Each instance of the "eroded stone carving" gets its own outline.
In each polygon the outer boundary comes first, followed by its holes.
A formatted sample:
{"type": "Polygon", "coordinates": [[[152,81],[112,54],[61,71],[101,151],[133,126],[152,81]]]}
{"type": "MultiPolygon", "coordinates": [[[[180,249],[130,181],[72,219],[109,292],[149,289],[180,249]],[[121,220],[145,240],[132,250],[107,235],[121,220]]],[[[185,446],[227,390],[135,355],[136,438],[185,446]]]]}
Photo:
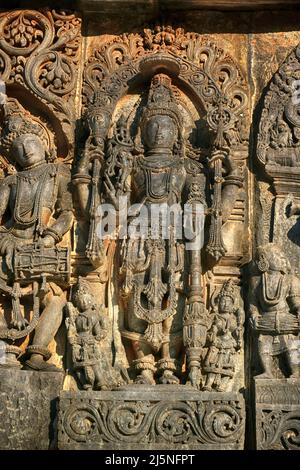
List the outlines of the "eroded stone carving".
{"type": "Polygon", "coordinates": [[[288,377],[299,378],[299,342],[298,335],[300,328],[299,316],[300,312],[300,280],[290,273],[290,267],[286,257],[279,247],[272,243],[258,248],[257,267],[259,271],[259,275],[253,277],[250,288],[250,319],[253,330],[258,333],[258,349],[263,371],[259,378],[270,378],[274,377],[272,360],[273,356],[284,355],[284,365],[281,371],[288,377]]]}
{"type": "Polygon", "coordinates": [[[72,365],[80,382],[84,389],[106,390],[116,388],[122,384],[127,380],[127,376],[126,371],[122,371],[124,375],[122,378],[120,373],[112,367],[110,359],[111,357],[110,344],[104,341],[109,335],[108,329],[109,329],[108,319],[105,314],[103,305],[97,305],[90,291],[88,282],[81,277],[73,290],[72,302],[67,302],[67,314],[66,323],[68,331],[68,341],[71,346],[72,356],[72,365]]]}
{"type": "Polygon", "coordinates": [[[113,448],[118,449],[139,449],[141,445],[151,445],[152,449],[162,449],[170,445],[176,449],[184,449],[187,445],[194,449],[214,448],[219,449],[238,449],[243,445],[244,415],[244,403],[241,395],[235,393],[229,400],[224,397],[223,403],[218,399],[219,395],[215,392],[212,397],[207,394],[195,394],[193,390],[185,390],[185,399],[177,386],[173,388],[172,397],[166,400],[165,394],[169,393],[167,386],[159,385],[154,398],[152,388],[145,387],[135,392],[137,400],[127,400],[125,392],[102,392],[97,396],[82,392],[76,396],[69,392],[62,392],[60,399],[59,445],[64,448],[99,449],[113,448]],[[80,398],[84,400],[83,404],[80,398]]]}
{"type": "MultiPolygon", "coordinates": [[[[125,302],[125,327],[122,335],[131,340],[135,355],[134,366],[137,372],[137,383],[155,384],[154,374],[157,370],[158,380],[162,383],[178,383],[175,361],[180,354],[182,327],[184,331],[184,343],[187,349],[189,378],[192,384],[199,387],[201,376],[200,366],[202,349],[206,341],[206,335],[209,322],[204,304],[201,283],[201,246],[188,252],[185,247],[186,239],[176,240],[175,225],[171,223],[167,241],[163,237],[163,226],[158,222],[154,237],[149,224],[145,222],[147,231],[136,240],[130,237],[123,243],[122,252],[123,302],[125,302]],[[184,268],[191,274],[186,289],[187,304],[184,316],[182,310],[184,296],[178,295],[176,284],[180,278],[179,273],[184,268]],[[189,263],[184,265],[184,259],[189,258],[189,263]]],[[[203,217],[206,210],[206,176],[201,157],[186,144],[183,135],[183,124],[172,88],[170,77],[165,74],[156,74],[152,79],[149,94],[139,122],[140,144],[131,137],[124,116],[119,119],[114,135],[107,145],[107,161],[104,165],[104,188],[99,200],[110,200],[120,212],[118,201],[120,196],[130,196],[130,202],[143,205],[147,213],[164,203],[167,209],[176,204],[182,207],[186,201],[195,211],[196,205],[201,206],[203,217]]],[[[210,162],[211,166],[216,165],[215,172],[214,205],[211,211],[212,227],[209,242],[210,252],[218,259],[224,251],[221,242],[221,227],[230,214],[242,182],[241,172],[225,150],[219,150],[224,130],[221,123],[217,136],[219,140],[210,162]],[[223,181],[223,170],[226,176],[223,181]]],[[[107,115],[98,104],[90,107],[99,118],[93,118],[88,144],[94,143],[89,155],[86,151],[79,165],[79,172],[74,176],[84,208],[88,196],[84,190],[90,181],[89,160],[94,158],[93,148],[101,153],[104,139],[103,130],[107,124],[107,115]]],[[[90,227],[90,239],[95,241],[94,222],[90,227]]],[[[148,60],[141,67],[151,67],[152,62],[148,60]]],[[[153,64],[166,59],[154,57],[153,64]]],[[[95,252],[88,244],[88,253],[95,252]]],[[[96,189],[92,190],[92,202],[96,189]]],[[[98,175],[101,168],[97,162],[98,175]]],[[[198,222],[194,219],[192,225],[198,222]]],[[[181,365],[179,360],[179,374],[181,365]]]]}
{"type": "Polygon", "coordinates": [[[293,216],[299,213],[299,111],[298,75],[299,63],[299,46],[297,46],[281,65],[271,81],[270,87],[265,96],[257,141],[257,155],[266,172],[272,179],[272,193],[276,195],[269,207],[271,210],[267,214],[265,207],[263,216],[269,225],[269,236],[265,239],[272,242],[257,248],[256,270],[249,285],[250,319],[255,339],[252,352],[254,366],[256,370],[253,403],[255,409],[256,429],[256,444],[258,449],[299,449],[299,375],[300,353],[299,332],[300,328],[299,236],[299,230],[293,216]],[[260,357],[262,374],[254,365],[260,357]]]}
{"type": "MultiPolygon", "coordinates": [[[[61,436],[59,446],[65,448],[137,447],[145,443],[158,448],[162,446],[235,449],[243,446],[244,420],[244,398],[230,388],[236,373],[234,362],[243,345],[243,314],[236,299],[242,261],[246,243],[240,243],[240,250],[228,249],[230,233],[246,227],[247,86],[240,70],[229,55],[201,35],[170,27],[147,28],[140,34],[126,34],[110,39],[90,56],[84,70],[82,135],[77,135],[78,157],[74,163],[73,186],[78,219],[71,238],[73,251],[71,264],[69,234],[73,219],[69,168],[56,157],[72,160],[75,97],[78,60],[80,56],[80,19],[69,12],[18,10],[0,16],[0,72],[8,87],[8,95],[22,97],[24,109],[12,99],[4,113],[1,162],[3,194],[0,205],[4,216],[0,230],[0,252],[3,262],[0,286],[6,311],[0,313],[0,337],[6,341],[6,366],[20,366],[16,357],[26,346],[25,367],[42,371],[58,371],[49,361],[49,345],[58,329],[65,309],[69,355],[63,357],[67,371],[64,387],[68,389],[75,373],[80,390],[67,397],[62,394],[59,415],[61,436]],[[128,220],[114,228],[114,237],[101,238],[99,230],[105,219],[100,207],[104,203],[115,209],[119,223],[122,216],[125,197],[131,208],[128,220]],[[188,236],[184,220],[172,216],[163,221],[157,212],[154,226],[149,217],[152,211],[177,207],[181,215],[186,205],[190,209],[188,236]],[[223,285],[214,311],[208,311],[212,289],[223,285]],[[85,277],[78,280],[79,256],[84,259],[85,277]],[[135,237],[130,236],[139,224],[145,229],[135,237]],[[196,240],[195,229],[202,224],[200,240],[196,240]],[[123,239],[120,235],[123,226],[128,234],[123,239]],[[224,238],[224,225],[228,235],[224,238]]],[[[238,377],[238,389],[243,387],[243,379],[238,377]]]]}
{"type": "MultiPolygon", "coordinates": [[[[127,196],[130,202],[142,205],[149,211],[163,203],[169,207],[176,203],[182,208],[188,202],[194,211],[197,205],[202,207],[203,214],[209,214],[211,219],[207,250],[214,259],[219,260],[226,251],[222,238],[222,226],[230,215],[243,179],[242,172],[230,156],[230,145],[242,145],[245,137],[242,131],[241,114],[237,117],[237,94],[241,109],[245,109],[246,97],[239,74],[233,74],[232,65],[227,65],[228,79],[237,80],[236,87],[223,92],[216,65],[220,56],[212,45],[203,46],[199,36],[188,37],[188,43],[195,46],[193,60],[198,66],[192,65],[180,51],[186,37],[179,29],[177,46],[159,42],[155,56],[149,42],[139,40],[137,35],[119,38],[106,45],[91,58],[85,72],[86,95],[90,97],[85,114],[89,135],[74,178],[83,212],[90,218],[89,238],[86,252],[94,266],[106,264],[103,244],[96,233],[97,219],[96,208],[103,201],[110,201],[121,214],[118,202],[119,196],[127,196]],[[169,70],[196,92],[207,109],[207,126],[215,133],[206,152],[193,147],[184,136],[185,130],[175,95],[175,85],[168,74],[169,70]],[[125,115],[120,117],[106,146],[107,136],[114,107],[135,77],[141,81],[152,78],[150,89],[136,116],[137,128],[134,136],[125,115]],[[208,174],[212,174],[214,179],[212,207],[207,209],[208,174]],[[211,57],[205,68],[198,58],[197,53],[211,57]],[[114,52],[117,48],[123,56],[114,64],[114,52]],[[208,97],[205,86],[211,89],[208,97]],[[101,85],[97,80],[101,75],[101,85]],[[105,181],[101,185],[101,175],[105,181]]],[[[162,236],[162,226],[158,223],[156,240],[151,237],[151,227],[147,225],[147,233],[137,240],[127,238],[119,248],[123,286],[121,305],[125,316],[122,338],[130,340],[135,356],[134,365],[137,383],[178,383],[182,364],[182,333],[186,350],[190,382],[199,388],[201,380],[201,358],[210,321],[204,303],[201,275],[203,270],[201,259],[201,248],[188,252],[185,238],[176,239],[175,226],[170,225],[170,237],[166,241],[162,236]],[[183,269],[187,275],[180,274],[183,269]],[[184,286],[181,293],[180,283],[184,286]]],[[[225,62],[225,53],[220,55],[225,62]]]]}
{"type": "Polygon", "coordinates": [[[300,397],[299,390],[300,384],[299,379],[261,379],[255,379],[256,424],[256,434],[257,448],[261,450],[299,450],[300,416],[300,397]]]}
{"type": "Polygon", "coordinates": [[[204,106],[211,110],[209,117],[212,127],[217,131],[215,125],[221,120],[223,124],[223,136],[229,146],[235,146],[246,142],[248,138],[246,127],[247,113],[247,94],[243,75],[238,66],[226,52],[200,34],[184,32],[183,28],[178,28],[157,26],[154,30],[146,28],[142,34],[126,34],[115,37],[93,53],[89,59],[84,71],[84,103],[87,107],[94,99],[95,91],[100,99],[99,93],[101,89],[102,104],[112,110],[118,99],[128,86],[128,81],[138,74],[140,60],[156,53],[166,54],[170,58],[169,65],[174,70],[174,58],[176,60],[180,69],[179,76],[191,86],[198,96],[202,97],[204,106]]]}
{"type": "Polygon", "coordinates": [[[289,167],[287,166],[299,167],[300,163],[299,155],[300,135],[299,131],[300,127],[299,114],[299,100],[297,92],[298,84],[298,72],[300,53],[300,49],[298,45],[292,52],[281,66],[274,76],[271,83],[270,88],[264,100],[264,107],[261,118],[258,139],[257,155],[260,161],[267,166],[267,171],[273,172],[271,166],[289,167]]]}
{"type": "MultiPolygon", "coordinates": [[[[62,321],[62,310],[65,303],[63,288],[68,285],[70,272],[68,247],[60,244],[72,225],[73,215],[72,199],[70,189],[70,170],[64,164],[51,162],[53,155],[47,147],[47,137],[42,126],[20,107],[18,112],[6,106],[2,131],[1,148],[4,155],[16,168],[16,172],[1,180],[1,209],[2,223],[0,229],[0,252],[2,257],[1,274],[1,291],[10,298],[12,305],[7,315],[2,314],[2,322],[0,336],[12,343],[18,339],[24,338],[35,329],[33,341],[26,349],[30,357],[25,363],[32,369],[54,371],[58,370],[54,365],[47,362],[51,355],[48,348],[62,321]],[[33,300],[28,304],[30,296],[33,300]]],[[[4,366],[19,365],[13,357],[20,352],[19,348],[10,343],[7,347],[7,356],[4,366]]]]}
{"type": "Polygon", "coordinates": [[[48,10],[39,11],[33,10],[14,10],[7,13],[3,11],[0,15],[0,77],[9,88],[11,84],[23,91],[24,98],[27,90],[31,95],[31,100],[36,97],[53,111],[60,124],[61,129],[57,131],[57,143],[60,156],[72,158],[74,123],[76,117],[74,101],[74,97],[76,90],[76,81],[78,77],[78,64],[80,56],[80,43],[81,19],[75,14],[62,11],[48,10]]]}
{"type": "Polygon", "coordinates": [[[218,296],[216,310],[210,330],[208,332],[208,351],[204,363],[204,371],[206,374],[206,378],[203,390],[212,390],[213,388],[219,391],[227,391],[228,383],[234,375],[235,369],[237,352],[242,348],[243,342],[243,334],[244,312],[239,308],[234,307],[236,296],[231,278],[224,283],[218,296]]]}
{"type": "Polygon", "coordinates": [[[57,434],[55,418],[55,410],[58,400],[58,396],[63,384],[63,374],[59,373],[53,373],[49,374],[38,371],[29,371],[13,369],[0,369],[0,416],[1,420],[0,429],[0,434],[1,448],[4,450],[47,450],[55,447],[57,439],[57,434]]]}

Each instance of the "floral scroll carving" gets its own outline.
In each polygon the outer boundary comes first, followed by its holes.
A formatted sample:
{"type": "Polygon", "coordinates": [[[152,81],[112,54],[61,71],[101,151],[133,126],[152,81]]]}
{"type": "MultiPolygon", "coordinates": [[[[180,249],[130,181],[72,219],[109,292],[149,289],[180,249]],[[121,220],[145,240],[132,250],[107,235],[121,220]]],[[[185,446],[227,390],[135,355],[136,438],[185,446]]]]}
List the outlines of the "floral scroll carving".
{"type": "Polygon", "coordinates": [[[13,84],[23,87],[48,106],[61,123],[64,142],[59,148],[60,154],[66,157],[70,150],[74,139],[73,135],[74,121],[76,116],[75,111],[74,98],[78,76],[77,72],[80,55],[80,43],[81,19],[76,15],[53,10],[38,11],[32,10],[17,10],[7,13],[0,14],[0,77],[8,87],[13,84]]]}
{"type": "Polygon", "coordinates": [[[198,95],[202,97],[203,104],[209,114],[208,118],[211,126],[215,131],[221,120],[226,142],[235,145],[245,143],[248,137],[244,126],[247,115],[247,96],[246,85],[242,73],[229,55],[201,35],[194,33],[185,33],[182,28],[173,29],[170,25],[165,28],[158,26],[154,30],[145,29],[142,34],[125,34],[116,37],[93,53],[85,67],[83,95],[85,105],[91,100],[96,89],[103,97],[103,103],[113,108],[117,99],[127,86],[127,82],[138,73],[138,64],[141,58],[159,53],[168,54],[172,57],[177,59],[180,70],[179,78],[189,83],[198,95]]]}
{"type": "Polygon", "coordinates": [[[151,444],[154,446],[171,445],[178,449],[183,445],[192,445],[200,449],[208,445],[229,449],[238,448],[238,443],[244,428],[243,407],[242,403],[238,400],[220,403],[214,400],[192,401],[172,401],[168,403],[164,401],[111,401],[107,399],[100,401],[93,399],[88,404],[72,401],[66,396],[62,396],[61,401],[60,439],[66,445],[66,439],[69,439],[69,445],[73,447],[88,445],[86,448],[104,448],[108,445],[118,446],[122,449],[129,445],[151,444]]]}

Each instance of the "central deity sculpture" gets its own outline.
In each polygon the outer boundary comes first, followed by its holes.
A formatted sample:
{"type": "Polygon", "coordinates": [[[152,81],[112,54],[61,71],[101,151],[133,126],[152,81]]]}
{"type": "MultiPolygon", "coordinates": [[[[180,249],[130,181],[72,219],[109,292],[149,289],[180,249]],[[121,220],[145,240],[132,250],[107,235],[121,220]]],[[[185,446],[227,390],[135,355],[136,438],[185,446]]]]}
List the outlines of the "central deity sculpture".
{"type": "MultiPolygon", "coordinates": [[[[204,303],[202,280],[201,242],[197,237],[203,216],[210,212],[207,208],[207,171],[197,152],[185,141],[183,119],[174,94],[172,82],[168,75],[160,73],[153,76],[147,100],[139,119],[139,137],[134,139],[130,134],[129,126],[123,115],[119,118],[112,138],[108,140],[106,148],[106,161],[102,161],[102,201],[112,202],[121,218],[123,208],[119,204],[120,196],[127,196],[129,204],[135,204],[136,211],[131,207],[129,220],[127,220],[128,237],[118,242],[120,265],[121,294],[119,300],[120,311],[125,315],[120,329],[124,341],[130,341],[134,357],[132,364],[135,370],[135,382],[145,384],[176,384],[180,382],[184,355],[183,344],[187,357],[188,382],[199,388],[201,380],[201,367],[209,320],[204,303]],[[178,206],[183,211],[185,203],[189,207],[190,215],[187,220],[190,228],[188,236],[181,218],[170,216],[170,209],[178,206]],[[159,217],[159,210],[163,208],[167,211],[159,217]],[[178,223],[183,232],[178,236],[178,223]],[[140,227],[139,235],[133,228],[140,227]],[[155,224],[152,214],[156,214],[155,224]],[[166,222],[164,214],[169,216],[166,222]],[[167,237],[164,231],[167,227],[167,237]]],[[[238,191],[242,184],[242,177],[226,151],[215,150],[210,161],[217,159],[223,162],[223,186],[218,212],[222,214],[221,224],[226,221],[235,203],[238,191]]],[[[86,207],[89,194],[86,190],[91,181],[89,153],[85,152],[74,178],[82,208],[86,207]]],[[[98,106],[94,111],[97,115],[90,125],[90,139],[94,137],[95,147],[102,144],[97,137],[105,116],[101,119],[101,110],[98,106]]]]}

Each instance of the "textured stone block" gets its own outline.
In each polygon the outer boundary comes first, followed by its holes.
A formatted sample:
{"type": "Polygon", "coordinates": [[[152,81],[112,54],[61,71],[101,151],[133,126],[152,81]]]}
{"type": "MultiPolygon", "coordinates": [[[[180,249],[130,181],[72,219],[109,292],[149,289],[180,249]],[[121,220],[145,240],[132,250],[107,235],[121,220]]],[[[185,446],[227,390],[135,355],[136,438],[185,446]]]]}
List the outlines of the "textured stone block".
{"type": "Polygon", "coordinates": [[[61,373],[44,373],[10,369],[0,370],[0,449],[21,450],[46,449],[55,445],[55,435],[54,426],[56,414],[56,401],[62,385],[64,375],[61,373]]]}

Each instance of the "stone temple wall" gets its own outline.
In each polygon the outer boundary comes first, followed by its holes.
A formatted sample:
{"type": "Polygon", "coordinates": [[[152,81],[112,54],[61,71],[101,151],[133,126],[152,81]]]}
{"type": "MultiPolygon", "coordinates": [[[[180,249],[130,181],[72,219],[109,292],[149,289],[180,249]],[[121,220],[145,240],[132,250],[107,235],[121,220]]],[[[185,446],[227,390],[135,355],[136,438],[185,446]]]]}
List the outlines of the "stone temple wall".
{"type": "Polygon", "coordinates": [[[0,21],[0,449],[167,449],[176,450],[299,449],[300,417],[300,79],[300,11],[298,1],[233,2],[176,2],[81,0],[69,7],[68,2],[21,2],[1,4],[0,21]]]}

